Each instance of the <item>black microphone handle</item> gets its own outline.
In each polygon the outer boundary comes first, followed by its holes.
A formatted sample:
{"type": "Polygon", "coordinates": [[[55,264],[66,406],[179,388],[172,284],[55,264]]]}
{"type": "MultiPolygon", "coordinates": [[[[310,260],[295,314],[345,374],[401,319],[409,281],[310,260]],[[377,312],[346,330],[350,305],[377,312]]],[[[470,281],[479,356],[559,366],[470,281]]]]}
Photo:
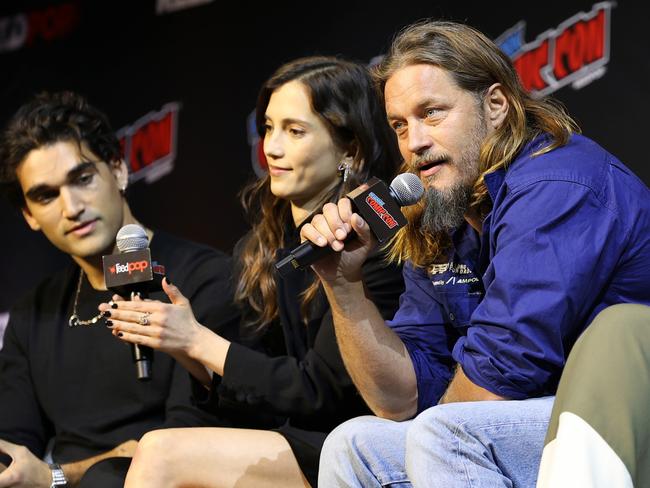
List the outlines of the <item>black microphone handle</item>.
{"type": "MultiPolygon", "coordinates": [[[[365,184],[348,193],[346,197],[350,200],[353,211],[361,216],[378,242],[382,243],[393,237],[398,230],[407,224],[406,218],[402,213],[400,208],[405,203],[411,204],[409,195],[405,195],[405,199],[401,198],[400,193],[389,187],[380,179],[373,177],[365,184]]],[[[291,251],[289,255],[275,264],[276,269],[282,277],[286,277],[296,269],[303,269],[329,254],[335,251],[329,245],[322,247],[317,246],[308,241],[306,241],[291,251]]],[[[357,237],[355,233],[350,232],[345,240],[344,244],[357,237]]],[[[412,175],[417,180],[419,184],[418,176],[412,175]]],[[[398,182],[404,181],[402,177],[398,182]]]]}
{"type": "MultiPolygon", "coordinates": [[[[277,262],[275,266],[280,275],[284,277],[291,273],[295,269],[304,269],[324,257],[335,252],[328,243],[326,246],[322,247],[316,245],[310,241],[306,240],[293,250],[288,256],[277,262]]],[[[357,238],[357,234],[352,230],[343,241],[344,245],[357,238]]]]}
{"type": "Polygon", "coordinates": [[[153,350],[149,347],[136,344],[132,344],[132,352],[133,360],[136,366],[137,379],[141,381],[147,381],[151,380],[152,374],[152,360],[153,350]]]}
{"type": "MultiPolygon", "coordinates": [[[[149,381],[152,377],[152,371],[153,349],[147,346],[143,346],[136,344],[132,344],[132,355],[136,368],[137,379],[141,381],[149,381]]],[[[130,298],[132,302],[137,294],[139,296],[143,299],[147,298],[148,294],[144,291],[132,291],[130,298]]]]}

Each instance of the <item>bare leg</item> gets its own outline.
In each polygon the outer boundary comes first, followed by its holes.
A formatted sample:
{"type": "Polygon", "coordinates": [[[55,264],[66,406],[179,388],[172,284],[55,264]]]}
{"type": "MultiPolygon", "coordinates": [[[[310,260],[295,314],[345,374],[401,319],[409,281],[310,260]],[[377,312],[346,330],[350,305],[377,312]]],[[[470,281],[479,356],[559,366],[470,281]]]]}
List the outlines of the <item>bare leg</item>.
{"type": "Polygon", "coordinates": [[[185,428],[159,430],[148,433],[141,439],[127,476],[125,488],[164,487],[208,487],[212,488],[227,487],[237,488],[252,487],[297,487],[304,488],[310,486],[303,475],[288,443],[282,435],[271,431],[223,428],[185,428]]]}

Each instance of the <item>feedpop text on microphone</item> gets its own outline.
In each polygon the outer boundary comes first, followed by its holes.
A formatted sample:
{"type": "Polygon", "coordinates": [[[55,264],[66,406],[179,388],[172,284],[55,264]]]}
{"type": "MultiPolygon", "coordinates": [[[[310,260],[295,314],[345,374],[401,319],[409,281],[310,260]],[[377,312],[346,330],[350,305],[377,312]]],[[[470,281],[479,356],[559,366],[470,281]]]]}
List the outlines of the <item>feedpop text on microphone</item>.
{"type": "MultiPolygon", "coordinates": [[[[103,256],[104,276],[107,288],[128,300],[132,300],[137,296],[147,299],[149,291],[162,290],[160,280],[155,279],[152,268],[150,251],[148,247],[149,240],[145,231],[141,226],[134,224],[127,224],[118,231],[116,238],[116,246],[121,253],[103,256]]],[[[152,372],[153,350],[149,347],[132,344],[132,351],[133,360],[136,366],[137,379],[143,381],[151,380],[152,372]]]]}

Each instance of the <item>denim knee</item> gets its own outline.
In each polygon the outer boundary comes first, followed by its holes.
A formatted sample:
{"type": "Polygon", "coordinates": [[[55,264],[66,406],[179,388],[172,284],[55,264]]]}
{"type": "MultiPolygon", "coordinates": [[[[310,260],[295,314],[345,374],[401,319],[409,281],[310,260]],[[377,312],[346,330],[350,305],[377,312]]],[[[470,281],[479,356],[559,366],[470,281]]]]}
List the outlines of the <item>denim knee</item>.
{"type": "Polygon", "coordinates": [[[429,451],[433,442],[438,446],[442,446],[446,444],[457,443],[459,430],[465,428],[463,420],[442,406],[438,405],[430,408],[419,414],[411,423],[406,436],[406,451],[410,455],[422,449],[429,451]]]}
{"type": "Polygon", "coordinates": [[[404,440],[408,423],[395,422],[371,416],[366,416],[350,420],[342,424],[329,434],[324,444],[320,459],[319,486],[373,487],[386,486],[409,486],[404,469],[404,440]]]}
{"type": "Polygon", "coordinates": [[[321,464],[326,456],[330,460],[347,459],[348,455],[357,451],[360,444],[362,445],[366,442],[363,435],[369,431],[369,425],[374,423],[375,417],[366,416],[352,419],[345,422],[334,429],[327,437],[323,446],[321,457],[321,464]]]}
{"type": "Polygon", "coordinates": [[[472,486],[481,487],[526,487],[534,485],[553,399],[553,397],[520,401],[452,403],[433,407],[419,414],[408,429],[406,440],[406,468],[408,476],[415,486],[442,487],[448,488],[472,486]]]}

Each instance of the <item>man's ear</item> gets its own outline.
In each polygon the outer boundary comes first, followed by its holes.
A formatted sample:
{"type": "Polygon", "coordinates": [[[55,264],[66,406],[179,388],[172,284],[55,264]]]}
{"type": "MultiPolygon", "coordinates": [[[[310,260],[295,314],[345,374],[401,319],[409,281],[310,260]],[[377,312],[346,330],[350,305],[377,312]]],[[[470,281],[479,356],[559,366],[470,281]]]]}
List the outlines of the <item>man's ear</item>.
{"type": "Polygon", "coordinates": [[[123,192],[126,188],[128,184],[128,169],[124,160],[120,159],[121,160],[109,162],[109,167],[111,172],[116,179],[117,184],[119,189],[123,192]]]}
{"type": "Polygon", "coordinates": [[[484,101],[484,108],[488,122],[492,127],[494,129],[498,129],[506,118],[509,110],[509,102],[504,92],[500,83],[495,83],[488,88],[484,101]]]}
{"type": "Polygon", "coordinates": [[[25,220],[31,229],[35,231],[39,231],[41,230],[41,226],[40,225],[37,221],[32,215],[28,208],[24,205],[21,209],[22,214],[25,220]]]}

